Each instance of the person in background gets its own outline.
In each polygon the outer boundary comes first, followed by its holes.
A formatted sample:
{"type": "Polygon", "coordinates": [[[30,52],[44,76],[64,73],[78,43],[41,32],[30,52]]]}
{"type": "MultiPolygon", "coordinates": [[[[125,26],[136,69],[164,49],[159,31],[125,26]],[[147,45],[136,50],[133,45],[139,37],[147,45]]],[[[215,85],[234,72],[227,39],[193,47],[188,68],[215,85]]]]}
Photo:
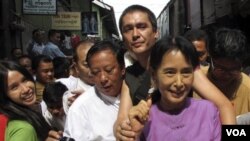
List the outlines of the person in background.
{"type": "Polygon", "coordinates": [[[208,37],[205,31],[204,31],[200,29],[193,29],[188,31],[187,31],[184,36],[191,42],[192,42],[198,53],[199,57],[200,65],[204,66],[208,66],[210,61],[209,58],[209,50],[208,37]]]}
{"type": "Polygon", "coordinates": [[[125,73],[124,52],[117,46],[110,41],[101,41],[94,44],[94,46],[90,48],[88,52],[86,61],[90,69],[93,76],[94,81],[95,85],[86,91],[76,99],[70,108],[67,115],[64,133],[63,135],[69,137],[73,138],[77,141],[114,141],[115,139],[113,132],[113,125],[116,120],[120,102],[120,98],[121,88],[123,81],[125,73]]]}
{"type": "Polygon", "coordinates": [[[0,88],[0,114],[2,114],[8,118],[8,122],[5,131],[5,141],[43,141],[46,139],[51,128],[47,123],[41,114],[33,110],[34,105],[36,100],[35,87],[34,80],[31,74],[24,68],[20,66],[13,62],[0,61],[0,79],[1,83],[0,88]]]}
{"type": "Polygon", "coordinates": [[[32,33],[32,40],[28,45],[27,50],[28,54],[32,57],[30,58],[33,58],[38,55],[41,55],[45,47],[46,42],[45,31],[42,30],[38,28],[39,29],[34,29],[32,33]]]}
{"type": "Polygon", "coordinates": [[[243,70],[242,71],[247,75],[250,77],[250,52],[249,54],[250,51],[249,49],[247,57],[246,56],[246,60],[245,58],[242,64],[242,68],[243,70]]]}
{"type": "Polygon", "coordinates": [[[76,46],[81,40],[80,36],[76,34],[72,34],[71,38],[70,39],[72,48],[74,49],[76,46]]]}
{"type": "Polygon", "coordinates": [[[32,76],[34,75],[32,68],[32,60],[30,56],[28,55],[23,55],[19,57],[18,60],[18,64],[25,68],[29,71],[32,76]]]}
{"type": "Polygon", "coordinates": [[[94,44],[96,42],[94,42],[90,40],[86,39],[87,40],[80,41],[74,49],[73,61],[75,68],[75,69],[77,73],[79,78],[84,82],[89,85],[93,85],[93,79],[91,79],[91,77],[89,67],[87,64],[86,57],[89,50],[94,44]]]}
{"type": "Polygon", "coordinates": [[[9,60],[16,61],[17,61],[18,57],[22,56],[23,54],[23,52],[21,48],[15,47],[11,49],[11,58],[9,58],[9,60]]]}
{"type": "Polygon", "coordinates": [[[86,61],[86,58],[88,50],[93,46],[94,42],[93,42],[90,40],[82,40],[84,41],[80,41],[73,50],[73,66],[75,71],[77,75],[77,78],[73,76],[67,77],[69,78],[64,78],[56,80],[61,82],[67,86],[68,90],[64,95],[63,98],[63,104],[66,115],[67,114],[69,107],[76,98],[81,94],[88,89],[94,84],[92,76],[90,75],[90,71],[86,61]]]}
{"type": "Polygon", "coordinates": [[[49,30],[48,35],[49,42],[46,45],[42,53],[43,55],[47,55],[48,56],[52,59],[54,59],[56,57],[66,57],[62,51],[61,51],[59,47],[60,43],[60,31],[56,30],[49,30]]]}
{"type": "Polygon", "coordinates": [[[60,82],[51,82],[46,84],[43,93],[43,100],[47,106],[47,108],[43,114],[44,117],[51,127],[57,130],[63,131],[66,118],[66,116],[64,112],[62,102],[63,94],[68,90],[66,86],[60,82]]]}
{"type": "Polygon", "coordinates": [[[72,35],[71,31],[67,30],[65,32],[65,47],[70,50],[72,49],[71,41],[71,37],[72,35]]]}
{"type": "Polygon", "coordinates": [[[215,34],[214,38],[211,43],[210,53],[211,59],[211,63],[209,68],[203,70],[206,75],[211,82],[220,89],[223,93],[231,102],[236,112],[236,116],[250,112],[250,78],[246,74],[241,71],[242,65],[243,60],[247,57],[247,53],[249,48],[247,45],[247,40],[244,34],[240,30],[234,29],[224,28],[220,28],[215,34]]]}
{"type": "Polygon", "coordinates": [[[53,59],[54,75],[55,79],[63,78],[67,78],[69,77],[70,69],[70,64],[71,66],[69,59],[64,57],[56,57],[53,59]]]}
{"type": "Polygon", "coordinates": [[[54,81],[54,71],[53,62],[51,58],[45,55],[37,55],[33,60],[32,65],[32,69],[34,70],[36,78],[35,87],[36,89],[37,101],[39,104],[42,100],[42,97],[45,84],[49,83],[54,81]]]}
{"type": "Polygon", "coordinates": [[[199,61],[197,52],[191,43],[183,37],[178,36],[174,37],[163,38],[156,43],[153,48],[151,53],[150,64],[153,82],[155,83],[155,90],[152,94],[153,106],[150,102],[142,101],[135,107],[131,108],[129,115],[132,127],[133,129],[136,123],[143,121],[145,125],[140,136],[140,141],[160,141],[164,140],[173,141],[181,140],[204,141],[221,141],[221,126],[218,109],[216,108],[214,104],[206,100],[198,100],[193,98],[189,98],[188,95],[191,91],[194,78],[194,71],[197,66],[199,66],[199,61]],[[150,117],[147,117],[148,113],[150,117]]]}
{"type": "MultiPolygon", "coordinates": [[[[147,8],[140,5],[133,5],[126,8],[123,12],[119,20],[119,27],[123,38],[124,44],[136,57],[137,61],[133,65],[126,68],[125,82],[122,89],[121,102],[118,116],[116,124],[114,126],[114,131],[116,136],[118,140],[133,139],[135,134],[134,132],[130,132],[131,128],[128,121],[128,114],[129,110],[132,106],[137,104],[141,99],[147,98],[148,91],[152,87],[150,74],[148,71],[148,62],[152,48],[158,37],[157,24],[156,18],[154,14],[147,8]]],[[[194,72],[194,77],[193,86],[194,90],[201,95],[206,99],[212,101],[219,108],[222,124],[236,124],[235,114],[231,102],[225,97],[221,91],[212,84],[202,72],[199,68],[196,68],[194,72]]]]}
{"type": "Polygon", "coordinates": [[[68,56],[72,56],[73,51],[72,48],[71,38],[72,34],[69,30],[65,30],[64,32],[65,34],[64,47],[65,45],[64,54],[68,56]]]}

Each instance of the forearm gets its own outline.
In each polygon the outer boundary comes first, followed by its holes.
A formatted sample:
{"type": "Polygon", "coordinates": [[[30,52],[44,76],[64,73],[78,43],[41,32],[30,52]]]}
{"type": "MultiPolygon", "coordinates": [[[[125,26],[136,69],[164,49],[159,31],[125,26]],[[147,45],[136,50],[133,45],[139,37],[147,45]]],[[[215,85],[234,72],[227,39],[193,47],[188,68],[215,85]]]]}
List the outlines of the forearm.
{"type": "Polygon", "coordinates": [[[126,83],[125,82],[124,80],[121,92],[120,104],[117,120],[117,122],[122,121],[128,118],[128,114],[130,109],[133,105],[132,104],[132,100],[130,96],[129,89],[126,83]]]}
{"type": "Polygon", "coordinates": [[[226,97],[215,85],[210,82],[206,76],[202,73],[200,69],[196,69],[194,73],[194,77],[193,86],[195,91],[202,97],[214,103],[217,107],[219,109],[221,121],[222,124],[236,124],[235,112],[232,104],[226,97]]]}
{"type": "Polygon", "coordinates": [[[118,126],[122,124],[122,122],[123,122],[128,119],[128,115],[129,111],[132,106],[132,101],[130,96],[129,89],[127,85],[124,80],[121,92],[120,103],[119,110],[118,114],[117,119],[114,125],[114,132],[116,136],[117,134],[117,132],[118,126]]]}

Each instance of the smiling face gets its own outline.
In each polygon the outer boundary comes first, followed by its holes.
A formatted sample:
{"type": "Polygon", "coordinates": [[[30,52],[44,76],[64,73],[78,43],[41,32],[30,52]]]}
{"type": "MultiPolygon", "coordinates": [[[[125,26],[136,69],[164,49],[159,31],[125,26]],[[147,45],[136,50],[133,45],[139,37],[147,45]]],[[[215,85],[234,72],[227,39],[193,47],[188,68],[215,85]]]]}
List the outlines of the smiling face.
{"type": "Polygon", "coordinates": [[[153,78],[161,94],[161,97],[160,104],[164,110],[173,110],[182,108],[183,105],[187,96],[191,89],[193,80],[193,68],[191,64],[192,63],[187,62],[185,58],[181,52],[175,49],[165,53],[163,56],[161,63],[154,73],[153,74],[153,78]]]}
{"type": "Polygon", "coordinates": [[[105,49],[107,50],[100,51],[96,53],[91,57],[89,61],[91,73],[92,73],[94,79],[95,85],[98,91],[105,95],[111,96],[115,96],[114,97],[120,94],[123,79],[122,79],[125,73],[125,68],[123,67],[121,68],[117,60],[115,54],[109,49],[105,49]]]}
{"type": "Polygon", "coordinates": [[[122,27],[121,27],[123,39],[125,44],[128,49],[137,55],[145,54],[150,53],[152,47],[155,42],[158,35],[157,31],[154,31],[151,23],[148,17],[147,13],[139,11],[132,11],[134,12],[130,12],[125,15],[122,20],[122,27]]]}
{"type": "Polygon", "coordinates": [[[16,71],[9,71],[8,74],[8,87],[7,96],[14,102],[20,105],[27,106],[31,106],[35,103],[36,99],[35,90],[35,86],[33,82],[29,80],[26,79],[20,72],[16,71]]]}

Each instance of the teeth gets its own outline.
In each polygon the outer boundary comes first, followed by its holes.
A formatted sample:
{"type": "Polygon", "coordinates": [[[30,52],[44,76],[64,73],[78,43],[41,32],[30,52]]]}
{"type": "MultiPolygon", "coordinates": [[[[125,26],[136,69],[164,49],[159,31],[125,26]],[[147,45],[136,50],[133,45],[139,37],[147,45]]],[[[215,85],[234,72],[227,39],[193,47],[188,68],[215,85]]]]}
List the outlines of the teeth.
{"type": "Polygon", "coordinates": [[[26,95],[22,97],[24,99],[28,99],[32,97],[33,95],[33,93],[28,94],[30,95],[26,95]]]}

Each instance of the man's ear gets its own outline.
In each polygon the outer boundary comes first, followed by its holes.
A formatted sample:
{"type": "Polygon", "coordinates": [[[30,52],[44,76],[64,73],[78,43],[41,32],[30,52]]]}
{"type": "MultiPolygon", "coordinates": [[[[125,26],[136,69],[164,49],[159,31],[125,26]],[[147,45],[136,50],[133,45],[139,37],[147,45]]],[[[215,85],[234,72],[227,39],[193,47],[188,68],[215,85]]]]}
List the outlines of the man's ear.
{"type": "Polygon", "coordinates": [[[126,70],[125,66],[124,66],[121,71],[122,75],[121,74],[123,80],[125,77],[126,70]]]}
{"type": "Polygon", "coordinates": [[[72,66],[73,64],[73,68],[77,74],[78,75],[79,75],[79,71],[75,61],[73,61],[72,66]]]}
{"type": "Polygon", "coordinates": [[[122,70],[122,75],[125,75],[126,71],[125,65],[122,70]]]}

